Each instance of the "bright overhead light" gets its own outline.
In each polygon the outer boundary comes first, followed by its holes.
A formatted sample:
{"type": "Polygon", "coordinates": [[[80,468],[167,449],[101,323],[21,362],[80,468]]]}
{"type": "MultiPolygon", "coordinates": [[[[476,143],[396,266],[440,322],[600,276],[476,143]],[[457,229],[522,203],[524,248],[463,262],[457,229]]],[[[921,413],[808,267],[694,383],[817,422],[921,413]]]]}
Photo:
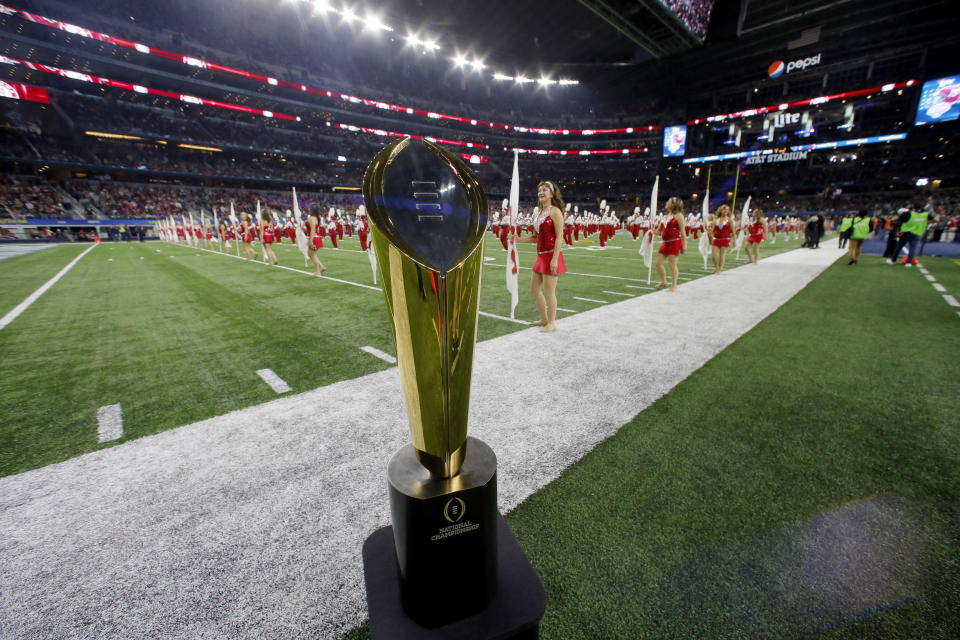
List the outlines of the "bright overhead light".
{"type": "Polygon", "coordinates": [[[451,59],[457,67],[463,67],[467,62],[467,58],[462,54],[458,53],[451,59]]]}
{"type": "Polygon", "coordinates": [[[515,81],[519,84],[529,83],[530,82],[534,82],[534,80],[526,77],[522,75],[519,75],[515,77],[515,81]]]}
{"type": "Polygon", "coordinates": [[[346,22],[351,22],[359,19],[358,15],[354,12],[352,8],[346,6],[340,11],[341,15],[346,22]]]}
{"type": "Polygon", "coordinates": [[[374,14],[368,14],[364,22],[366,28],[375,31],[394,31],[393,28],[383,23],[381,17],[374,14]]]}
{"type": "Polygon", "coordinates": [[[494,80],[498,80],[501,81],[506,80],[510,80],[514,79],[513,77],[497,72],[495,72],[493,76],[494,80]]]}
{"type": "Polygon", "coordinates": [[[313,6],[314,13],[326,12],[331,10],[329,0],[313,0],[312,4],[313,6]]]}
{"type": "Polygon", "coordinates": [[[422,44],[427,50],[434,51],[440,48],[440,46],[434,38],[430,40],[426,41],[422,44]]]}
{"type": "Polygon", "coordinates": [[[423,41],[419,37],[417,34],[409,33],[405,37],[407,44],[411,46],[415,46],[422,45],[423,41]]]}
{"type": "Polygon", "coordinates": [[[485,66],[482,60],[475,58],[470,64],[474,71],[479,71],[484,70],[485,66]]]}
{"type": "Polygon", "coordinates": [[[552,85],[557,84],[557,81],[551,79],[547,77],[541,77],[538,81],[538,83],[542,86],[552,85]]]}

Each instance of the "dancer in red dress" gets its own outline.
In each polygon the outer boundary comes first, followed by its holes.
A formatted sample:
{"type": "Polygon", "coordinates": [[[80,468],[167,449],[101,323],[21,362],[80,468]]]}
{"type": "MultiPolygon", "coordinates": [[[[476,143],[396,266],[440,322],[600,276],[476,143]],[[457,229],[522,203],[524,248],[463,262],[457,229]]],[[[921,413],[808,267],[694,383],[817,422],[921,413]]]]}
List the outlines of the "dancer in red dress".
{"type": "Polygon", "coordinates": [[[271,217],[269,209],[265,208],[261,211],[260,231],[263,245],[268,264],[272,266],[277,264],[277,259],[272,247],[276,239],[276,234],[271,217]]]}
{"type": "Polygon", "coordinates": [[[242,218],[241,231],[242,247],[248,261],[255,257],[255,251],[252,246],[252,242],[256,239],[256,228],[249,213],[243,213],[242,218]]]}
{"type": "Polygon", "coordinates": [[[314,271],[313,275],[320,276],[326,271],[326,267],[321,263],[317,254],[317,250],[323,246],[323,241],[321,233],[323,229],[323,224],[319,213],[315,212],[311,212],[307,218],[305,232],[308,238],[308,257],[313,263],[314,267],[314,271]]]}
{"type": "Polygon", "coordinates": [[[709,233],[712,245],[712,259],[715,269],[713,273],[718,274],[722,272],[725,262],[726,253],[729,248],[733,234],[733,222],[731,216],[731,208],[727,205],[722,205],[716,212],[714,221],[710,228],[709,233]]]}
{"type": "Polygon", "coordinates": [[[671,197],[666,206],[668,218],[662,232],[662,242],[655,260],[655,266],[662,280],[654,288],[661,288],[667,286],[664,261],[669,260],[670,271],[672,280],[669,291],[676,291],[678,284],[678,256],[686,250],[686,242],[685,223],[683,212],[683,201],[677,197],[671,197]]]}
{"type": "Polygon", "coordinates": [[[534,235],[518,239],[519,242],[537,243],[537,257],[534,263],[531,284],[531,290],[538,308],[540,320],[532,324],[542,327],[541,332],[551,332],[556,330],[555,322],[557,309],[556,288],[559,275],[566,272],[561,249],[562,245],[558,238],[562,238],[564,205],[558,185],[551,181],[543,181],[538,186],[539,211],[533,222],[534,235]]]}
{"type": "Polygon", "coordinates": [[[760,208],[753,209],[753,219],[748,228],[749,235],[747,239],[746,250],[749,263],[758,264],[759,258],[759,250],[760,244],[764,241],[767,230],[767,223],[760,208]]]}

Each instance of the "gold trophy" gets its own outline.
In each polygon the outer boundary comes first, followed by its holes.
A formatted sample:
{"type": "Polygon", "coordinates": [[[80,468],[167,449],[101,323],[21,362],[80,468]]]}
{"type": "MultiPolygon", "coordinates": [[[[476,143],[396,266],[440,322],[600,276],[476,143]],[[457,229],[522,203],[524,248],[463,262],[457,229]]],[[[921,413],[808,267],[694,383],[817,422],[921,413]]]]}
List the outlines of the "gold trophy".
{"type": "Polygon", "coordinates": [[[483,609],[496,591],[497,577],[496,455],[484,442],[467,436],[468,411],[487,214],[487,200],[477,177],[460,157],[435,144],[405,138],[389,144],[375,156],[364,176],[363,193],[372,231],[372,241],[396,343],[398,364],[413,443],[393,455],[388,467],[394,539],[403,608],[417,623],[434,628],[483,609]]]}

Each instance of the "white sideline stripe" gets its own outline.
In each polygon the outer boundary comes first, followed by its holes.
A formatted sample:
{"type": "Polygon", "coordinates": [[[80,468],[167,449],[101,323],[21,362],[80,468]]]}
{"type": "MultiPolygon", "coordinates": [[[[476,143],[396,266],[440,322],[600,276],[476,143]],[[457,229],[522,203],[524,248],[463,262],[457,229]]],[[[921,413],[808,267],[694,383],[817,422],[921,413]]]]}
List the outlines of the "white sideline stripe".
{"type": "Polygon", "coordinates": [[[96,242],[70,262],[59,272],[18,305],[0,319],[0,330],[6,327],[30,306],[34,302],[60,279],[84,256],[97,246],[96,242]]]}
{"type": "Polygon", "coordinates": [[[502,316],[481,311],[479,311],[478,314],[484,316],[502,320],[519,324],[526,325],[530,325],[530,322],[518,319],[502,316]]]}
{"type": "Polygon", "coordinates": [[[573,299],[590,302],[602,304],[606,304],[609,302],[598,300],[573,296],[573,299]]]}
{"type": "Polygon", "coordinates": [[[395,365],[397,361],[395,357],[374,347],[370,346],[364,346],[359,349],[370,354],[387,362],[395,365]]]}
{"type": "Polygon", "coordinates": [[[630,288],[648,290],[654,290],[654,287],[650,286],[632,285],[626,284],[628,285],[624,285],[625,287],[630,288]]]}
{"type": "Polygon", "coordinates": [[[932,282],[936,282],[936,278],[933,276],[928,274],[924,276],[928,281],[932,282]]]}
{"type": "Polygon", "coordinates": [[[947,290],[943,285],[935,282],[931,284],[938,292],[945,293],[947,290]]]}
{"type": "Polygon", "coordinates": [[[274,372],[270,369],[262,369],[256,371],[256,374],[270,386],[272,390],[279,394],[285,393],[292,390],[290,386],[274,372]]]}
{"type": "Polygon", "coordinates": [[[925,275],[929,275],[929,271],[924,268],[920,267],[922,268],[919,268],[920,273],[924,274],[925,275]]]}
{"type": "Polygon", "coordinates": [[[557,307],[557,310],[560,311],[571,313],[578,313],[577,311],[570,309],[563,308],[557,307]]]}
{"type": "MultiPolygon", "coordinates": [[[[322,279],[382,292],[381,288],[369,285],[340,279],[328,276],[321,276],[322,279]]],[[[199,248],[199,250],[239,260],[247,261],[244,256],[238,256],[222,252],[199,248]]],[[[288,267],[281,265],[274,265],[274,268],[279,268],[313,277],[313,273],[304,270],[288,267]]],[[[269,266],[260,260],[249,260],[265,266],[269,266]]],[[[185,246],[174,243],[166,243],[175,246],[185,246]]],[[[360,254],[365,252],[357,251],[360,254]]]]}
{"type": "Polygon", "coordinates": [[[943,297],[950,306],[955,307],[960,307],[960,302],[958,302],[956,298],[952,295],[945,294],[943,297]]]}
{"type": "Polygon", "coordinates": [[[122,412],[121,404],[116,404],[99,407],[97,416],[98,422],[98,442],[102,443],[118,439],[123,436],[122,412]]]}
{"type": "Polygon", "coordinates": [[[605,290],[603,290],[602,293],[607,293],[613,295],[629,297],[635,297],[636,294],[621,292],[617,292],[605,290]]]}

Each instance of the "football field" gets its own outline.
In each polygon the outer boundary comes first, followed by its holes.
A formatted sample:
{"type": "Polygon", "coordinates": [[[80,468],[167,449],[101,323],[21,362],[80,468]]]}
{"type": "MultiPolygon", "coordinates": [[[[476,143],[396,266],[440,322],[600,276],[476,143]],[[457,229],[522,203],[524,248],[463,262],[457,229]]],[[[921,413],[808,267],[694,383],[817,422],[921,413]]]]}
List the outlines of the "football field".
{"type": "MultiPolygon", "coordinates": [[[[887,266],[875,255],[850,268],[827,239],[819,252],[796,249],[800,241],[763,246],[765,261],[706,278],[693,242],[681,264],[681,290],[650,295],[637,244],[621,233],[607,250],[590,241],[564,253],[569,273],[560,279],[558,332],[547,335],[509,319],[500,244],[488,235],[470,431],[498,453],[500,506],[548,591],[541,638],[950,638],[960,622],[960,453],[960,264],[931,257],[916,269],[887,266]]],[[[388,456],[408,438],[395,366],[374,354],[394,355],[383,298],[355,240],[321,252],[328,276],[321,278],[198,250],[158,243],[98,246],[1,332],[4,403],[0,524],[0,635],[13,638],[368,637],[358,555],[365,534],[389,520],[383,479],[388,456]],[[100,424],[120,417],[123,437],[99,443],[100,424]],[[279,393],[256,372],[266,368],[291,388],[279,393]]],[[[87,248],[68,245],[0,262],[1,315],[8,312],[87,248]]],[[[535,320],[527,270],[521,272],[518,320],[535,320]]],[[[281,265],[303,271],[303,258],[288,243],[278,254],[281,265]]],[[[521,265],[532,263],[532,246],[521,246],[521,265]]]]}
{"type": "MultiPolygon", "coordinates": [[[[295,393],[391,367],[369,351],[395,355],[383,294],[374,283],[370,263],[355,237],[318,253],[328,270],[323,278],[312,278],[301,254],[288,241],[276,250],[281,269],[236,258],[236,247],[227,255],[164,243],[105,243],[95,248],[0,334],[0,392],[6,400],[0,414],[0,476],[20,472],[121,442],[271,400],[278,395],[256,372],[269,368],[295,393]],[[123,438],[98,443],[98,410],[118,403],[122,411],[123,438]]],[[[636,243],[623,231],[603,250],[593,237],[564,252],[568,271],[558,287],[558,319],[651,292],[636,243]]],[[[538,317],[529,289],[534,245],[520,245],[520,297],[514,321],[509,320],[509,295],[505,288],[505,253],[497,240],[487,233],[478,332],[479,342],[522,329],[538,317]]],[[[91,245],[65,245],[0,262],[0,314],[7,313],[91,245]]],[[[693,239],[681,261],[681,283],[706,275],[693,239]]],[[[798,241],[765,246],[764,256],[796,248],[798,241]]]]}

